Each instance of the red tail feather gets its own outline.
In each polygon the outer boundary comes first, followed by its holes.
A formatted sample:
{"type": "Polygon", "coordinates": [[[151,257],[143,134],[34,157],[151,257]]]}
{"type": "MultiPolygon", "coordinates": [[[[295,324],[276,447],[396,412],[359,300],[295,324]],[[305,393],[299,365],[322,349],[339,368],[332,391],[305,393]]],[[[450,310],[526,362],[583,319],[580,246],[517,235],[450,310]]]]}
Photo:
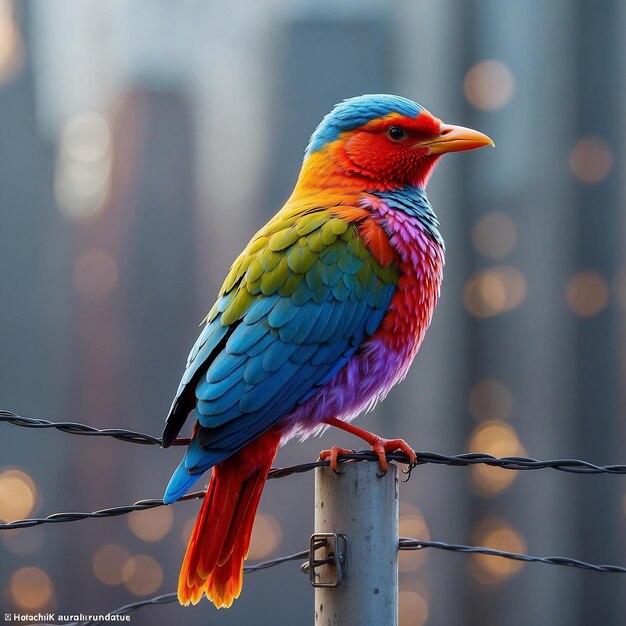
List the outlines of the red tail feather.
{"type": "Polygon", "coordinates": [[[229,607],[242,591],[243,560],[247,557],[254,519],[268,471],[276,455],[281,435],[274,429],[256,439],[231,457],[214,467],[209,487],[193,529],[181,569],[178,586],[178,598],[182,605],[196,604],[204,593],[218,608],[229,607]]]}

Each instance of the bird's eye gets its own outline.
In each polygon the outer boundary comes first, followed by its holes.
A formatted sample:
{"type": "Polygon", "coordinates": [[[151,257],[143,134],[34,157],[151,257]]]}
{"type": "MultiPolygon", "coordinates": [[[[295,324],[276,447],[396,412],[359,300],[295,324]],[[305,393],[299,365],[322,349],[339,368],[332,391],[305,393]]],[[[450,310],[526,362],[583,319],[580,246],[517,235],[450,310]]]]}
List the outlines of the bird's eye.
{"type": "Polygon", "coordinates": [[[387,130],[388,137],[394,141],[400,141],[406,138],[407,134],[403,128],[397,127],[392,127],[387,130]]]}

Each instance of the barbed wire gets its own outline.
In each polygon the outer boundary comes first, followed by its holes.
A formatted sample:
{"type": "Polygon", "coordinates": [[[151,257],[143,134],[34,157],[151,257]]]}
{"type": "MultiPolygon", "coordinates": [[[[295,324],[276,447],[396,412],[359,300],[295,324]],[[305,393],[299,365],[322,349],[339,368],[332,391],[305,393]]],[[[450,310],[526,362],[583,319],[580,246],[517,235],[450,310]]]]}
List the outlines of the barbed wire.
{"type": "MultiPolygon", "coordinates": [[[[626,474],[626,464],[597,465],[588,461],[568,458],[562,459],[540,460],[528,457],[513,456],[509,457],[497,457],[483,453],[469,453],[450,455],[425,451],[417,451],[417,465],[433,464],[463,467],[480,464],[516,471],[547,469],[580,474],[613,474],[622,475],[626,474]]],[[[109,437],[126,442],[147,445],[162,445],[161,439],[141,432],[124,429],[98,429],[92,426],[74,422],[55,422],[21,416],[7,410],[0,410],[0,422],[28,428],[56,429],[73,435],[109,437]]],[[[278,478],[309,471],[317,467],[328,466],[329,461],[318,461],[285,468],[273,468],[267,478],[278,478]]],[[[340,461],[354,460],[365,461],[378,460],[374,452],[367,450],[339,456],[340,461]]],[[[387,459],[409,464],[409,459],[405,454],[395,452],[387,454],[387,459]]],[[[190,441],[188,438],[177,438],[173,445],[188,445],[190,441]]]]}
{"type": "MultiPolygon", "coordinates": [[[[162,440],[154,436],[139,432],[126,429],[99,429],[85,424],[74,422],[53,422],[48,420],[25,417],[6,410],[0,410],[0,422],[4,422],[23,427],[38,429],[56,429],[65,433],[84,436],[101,437],[111,437],[124,442],[146,445],[162,445],[162,440]]],[[[179,438],[172,445],[188,445],[190,441],[189,439],[179,438]]]]}
{"type": "Polygon", "coordinates": [[[615,565],[595,564],[569,557],[554,556],[542,557],[510,552],[479,546],[472,546],[461,544],[453,544],[439,541],[421,540],[406,538],[400,538],[399,550],[419,550],[425,548],[430,548],[461,553],[480,554],[527,562],[541,563],[545,564],[572,567],[585,570],[603,573],[615,573],[626,574],[626,567],[615,565]]]}
{"type": "MultiPolygon", "coordinates": [[[[452,457],[435,453],[418,453],[418,461],[405,472],[409,476],[415,466],[428,463],[466,466],[479,463],[519,470],[550,467],[564,471],[573,471],[577,473],[626,473],[614,470],[624,466],[596,466],[584,461],[571,460],[538,461],[531,459],[515,457],[515,463],[521,464],[521,467],[512,467],[513,457],[496,458],[485,454],[465,454],[452,457]],[[563,463],[576,464],[561,467],[563,463]]],[[[161,499],[142,499],[130,505],[117,506],[90,512],[71,512],[55,513],[44,517],[23,519],[0,523],[0,531],[31,527],[40,525],[72,522],[84,519],[114,517],[128,514],[132,512],[166,506],[161,499]]],[[[318,467],[327,467],[331,463],[327,460],[310,462],[282,468],[272,468],[268,474],[268,480],[282,478],[295,474],[311,471],[318,467]]],[[[376,453],[370,450],[338,455],[339,464],[354,461],[379,462],[376,453]]],[[[387,460],[410,464],[406,454],[395,452],[386,454],[387,460]]],[[[183,495],[178,501],[184,501],[203,498],[206,492],[202,490],[183,495]]]]}
{"type": "MultiPolygon", "coordinates": [[[[132,512],[150,509],[163,506],[166,506],[161,499],[143,499],[131,505],[126,505],[107,508],[91,512],[73,512],[55,513],[42,518],[30,518],[0,523],[0,531],[27,528],[44,524],[52,524],[72,522],[92,518],[104,518],[122,516],[132,512]]],[[[183,501],[204,498],[206,491],[196,491],[183,496],[177,501],[183,501]]]]}
{"type": "MultiPolygon", "coordinates": [[[[626,573],[626,567],[611,565],[597,565],[572,558],[559,556],[541,557],[493,549],[481,546],[472,546],[461,544],[453,544],[444,542],[401,537],[399,541],[398,550],[420,550],[429,548],[460,553],[481,554],[526,562],[531,562],[570,567],[604,573],[626,573]]],[[[156,596],[125,605],[109,612],[108,615],[126,615],[148,606],[155,606],[174,603],[178,600],[176,592],[156,596]]],[[[309,549],[298,552],[259,563],[244,566],[244,573],[247,574],[266,569],[291,561],[309,558],[309,549]]],[[[106,620],[87,620],[68,624],[65,626],[91,626],[101,624],[106,620]]],[[[52,624],[41,624],[38,626],[57,626],[52,624]]]]}
{"type": "MultiPolygon", "coordinates": [[[[481,453],[450,455],[428,452],[417,452],[417,462],[411,465],[407,456],[401,452],[387,453],[387,460],[409,464],[408,476],[417,465],[432,464],[464,467],[481,464],[517,471],[549,468],[560,471],[588,474],[626,474],[626,465],[597,465],[584,460],[570,459],[539,460],[527,457],[497,457],[481,453]]],[[[481,554],[521,561],[571,567],[603,573],[626,573],[626,567],[585,562],[575,558],[555,556],[541,557],[498,550],[486,547],[407,538],[400,538],[398,550],[436,549],[460,553],[481,554]]],[[[162,445],[161,439],[147,434],[126,429],[101,429],[75,422],[54,422],[21,416],[7,410],[0,410],[0,421],[27,428],[54,429],[74,435],[109,437],[126,442],[147,445],[162,445]]],[[[144,499],[129,505],[112,507],[92,512],[77,512],[55,513],[42,518],[29,518],[0,524],[0,530],[26,528],[44,524],[64,523],[93,518],[117,517],[136,511],[166,506],[161,499],[144,499]]],[[[177,597],[174,592],[135,602],[114,610],[108,615],[126,615],[146,606],[168,604],[176,601],[177,597]]],[[[329,461],[319,461],[295,465],[285,468],[272,468],[268,474],[268,479],[275,479],[310,471],[318,467],[329,466],[329,461]]],[[[273,567],[282,563],[308,557],[309,550],[296,553],[244,567],[244,572],[249,573],[273,567]]],[[[360,461],[378,462],[378,457],[373,451],[368,450],[339,455],[339,462],[360,461]]],[[[178,502],[204,498],[206,491],[197,491],[181,497],[178,502]]],[[[85,626],[104,623],[105,619],[70,623],[70,626],[85,626]]],[[[173,445],[187,445],[190,439],[180,438],[173,445]]]]}

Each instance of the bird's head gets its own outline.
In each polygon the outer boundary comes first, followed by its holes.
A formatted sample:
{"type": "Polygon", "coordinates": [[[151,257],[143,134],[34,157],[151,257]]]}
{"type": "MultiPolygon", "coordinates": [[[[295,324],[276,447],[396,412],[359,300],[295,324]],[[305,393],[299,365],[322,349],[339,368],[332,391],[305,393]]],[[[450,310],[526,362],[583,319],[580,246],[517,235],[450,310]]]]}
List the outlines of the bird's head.
{"type": "Polygon", "coordinates": [[[308,175],[337,176],[370,180],[372,184],[390,187],[413,185],[424,187],[439,157],[444,153],[468,150],[494,144],[490,138],[480,132],[467,128],[445,124],[417,103],[399,96],[380,94],[355,97],[337,104],[330,113],[326,115],[311,137],[305,156],[304,170],[308,175]]]}

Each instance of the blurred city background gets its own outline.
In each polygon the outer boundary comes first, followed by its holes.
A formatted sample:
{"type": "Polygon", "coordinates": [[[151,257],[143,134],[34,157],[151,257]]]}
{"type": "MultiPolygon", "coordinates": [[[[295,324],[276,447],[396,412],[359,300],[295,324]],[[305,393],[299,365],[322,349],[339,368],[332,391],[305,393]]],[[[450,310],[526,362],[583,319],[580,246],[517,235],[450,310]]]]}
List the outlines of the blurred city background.
{"type": "MultiPolygon", "coordinates": [[[[477,128],[494,138],[497,148],[444,158],[428,189],[449,249],[443,291],[432,327],[407,381],[360,424],[386,436],[403,436],[419,450],[583,458],[599,464],[626,462],[624,383],[626,374],[625,143],[626,133],[626,3],[619,0],[371,0],[107,1],[13,2],[0,0],[0,407],[33,417],[160,433],[189,349],[230,263],[256,231],[290,194],[310,132],[335,102],[360,93],[391,92],[415,99],[445,121],[477,128]]],[[[577,476],[548,470],[520,474],[487,467],[460,468],[424,466],[401,489],[401,535],[476,544],[539,555],[566,555],[594,562],[626,564],[626,483],[617,476],[577,476]]],[[[199,503],[190,502],[124,517],[5,532],[0,536],[0,606],[7,611],[104,612],[135,600],[175,590],[180,561],[199,503]]],[[[425,551],[400,555],[400,609],[402,626],[620,625],[626,623],[626,597],[623,577],[474,556],[425,551]]],[[[0,425],[0,517],[3,521],[64,511],[89,511],[160,496],[182,452],[0,425]]],[[[218,612],[205,600],[196,608],[152,607],[132,615],[135,626],[162,624],[304,624],[313,622],[313,591],[294,563],[246,577],[243,595],[230,610],[218,612]]],[[[269,482],[262,500],[250,559],[266,559],[304,549],[313,526],[313,474],[269,482]]],[[[336,432],[282,449],[276,463],[283,466],[315,459],[319,450],[332,444],[359,446],[353,438],[336,432]]]]}

